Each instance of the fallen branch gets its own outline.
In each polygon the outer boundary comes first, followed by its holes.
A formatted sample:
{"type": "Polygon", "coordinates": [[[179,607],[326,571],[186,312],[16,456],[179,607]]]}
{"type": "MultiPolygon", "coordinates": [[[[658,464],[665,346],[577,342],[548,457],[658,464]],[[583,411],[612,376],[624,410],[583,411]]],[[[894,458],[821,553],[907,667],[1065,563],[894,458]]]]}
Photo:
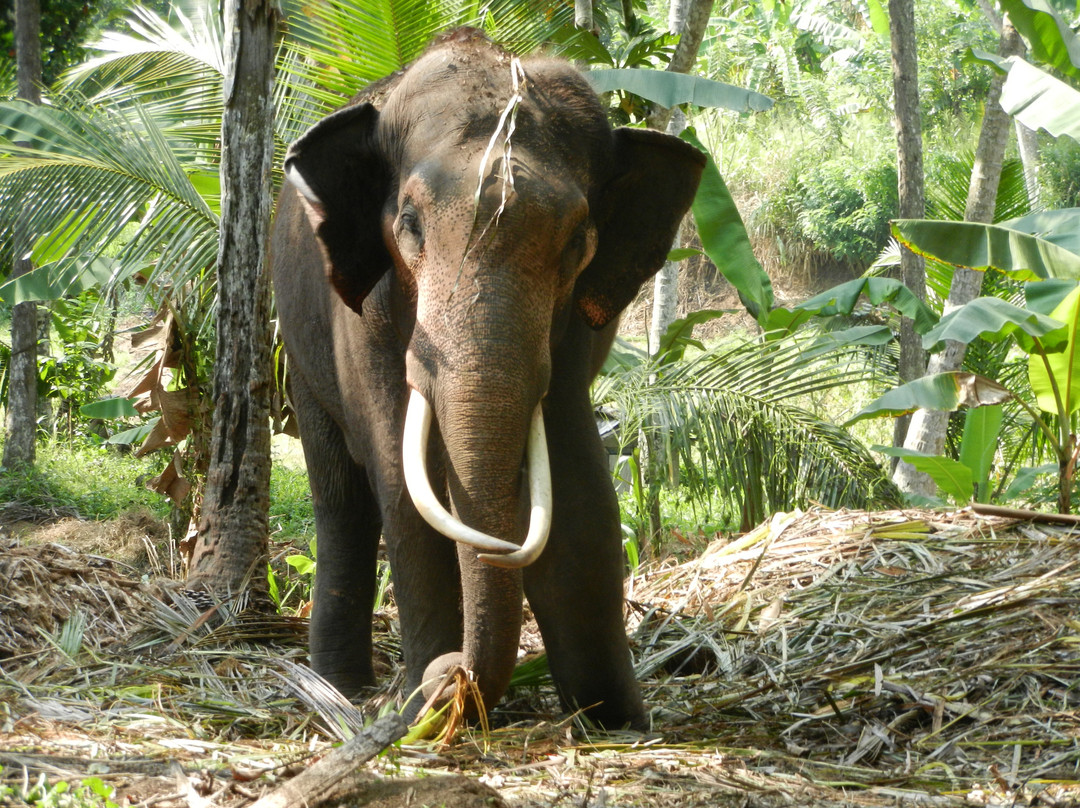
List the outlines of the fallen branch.
{"type": "Polygon", "coordinates": [[[1027,509],[1012,508],[981,503],[972,503],[971,510],[975,513],[981,515],[1020,519],[1035,522],[1053,524],[1065,524],[1076,525],[1080,524],[1080,515],[1041,512],[1027,509]]]}
{"type": "Polygon", "coordinates": [[[395,741],[404,736],[408,726],[400,715],[393,713],[379,719],[370,726],[331,752],[311,767],[252,804],[249,808],[290,808],[301,805],[315,805],[328,797],[336,785],[355,772],[359,766],[377,755],[395,741]]]}

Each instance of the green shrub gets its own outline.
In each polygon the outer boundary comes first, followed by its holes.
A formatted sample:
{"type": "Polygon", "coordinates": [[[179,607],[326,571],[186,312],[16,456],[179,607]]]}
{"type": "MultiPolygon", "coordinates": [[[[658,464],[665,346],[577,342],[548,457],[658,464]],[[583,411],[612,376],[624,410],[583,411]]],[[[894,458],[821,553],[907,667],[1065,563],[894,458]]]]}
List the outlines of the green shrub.
{"type": "Polygon", "coordinates": [[[797,221],[803,235],[818,251],[830,254],[838,260],[857,265],[867,265],[873,261],[889,238],[889,220],[897,215],[897,176],[895,166],[887,163],[864,165],[854,164],[847,158],[812,168],[799,179],[800,211],[797,221]]]}
{"type": "Polygon", "coordinates": [[[1041,166],[1039,176],[1043,197],[1042,202],[1048,209],[1080,207],[1080,144],[1067,137],[1055,138],[1040,139],[1041,166]]]}

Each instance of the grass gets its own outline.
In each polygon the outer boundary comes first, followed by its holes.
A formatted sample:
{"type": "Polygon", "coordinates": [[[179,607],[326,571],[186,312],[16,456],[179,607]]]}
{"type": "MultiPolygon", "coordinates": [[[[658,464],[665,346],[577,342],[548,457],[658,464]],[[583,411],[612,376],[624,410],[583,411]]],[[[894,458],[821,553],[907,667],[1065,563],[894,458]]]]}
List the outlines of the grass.
{"type": "Polygon", "coordinates": [[[306,547],[315,534],[313,506],[306,471],[301,468],[275,462],[272,468],[270,486],[270,521],[272,540],[276,542],[291,542],[301,547],[306,547]]]}
{"type": "Polygon", "coordinates": [[[142,483],[161,472],[165,457],[155,456],[141,459],[109,448],[59,439],[50,439],[38,443],[36,463],[32,469],[0,472],[0,503],[16,503],[21,506],[55,510],[93,520],[109,520],[133,510],[147,509],[160,518],[167,518],[169,507],[163,497],[147,489],[142,483]]]}

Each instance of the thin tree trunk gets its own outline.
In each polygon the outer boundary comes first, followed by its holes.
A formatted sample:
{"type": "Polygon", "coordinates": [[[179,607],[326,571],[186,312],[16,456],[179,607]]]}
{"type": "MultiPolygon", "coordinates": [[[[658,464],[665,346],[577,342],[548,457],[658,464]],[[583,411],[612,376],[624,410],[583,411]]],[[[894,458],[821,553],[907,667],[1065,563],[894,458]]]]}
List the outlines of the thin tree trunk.
{"type": "MultiPolygon", "coordinates": [[[[667,68],[669,72],[689,73],[693,68],[711,16],[714,0],[687,0],[685,19],[680,38],[667,68]]],[[[648,119],[648,127],[660,131],[666,131],[673,109],[654,107],[648,119]]]]}
{"type": "Polygon", "coordinates": [[[594,21],[592,0],[575,0],[575,28],[592,32],[594,28],[594,21]]]}
{"type": "MultiPolygon", "coordinates": [[[[899,214],[901,218],[918,219],[925,217],[925,207],[921,115],[919,103],[914,0],[890,0],[889,8],[897,147],[899,214]]],[[[900,346],[899,375],[902,384],[923,376],[926,360],[919,335],[914,332],[914,321],[904,317],[901,322],[899,341],[900,346]]],[[[900,265],[901,280],[919,299],[925,299],[925,266],[923,258],[910,251],[902,250],[900,265]]],[[[910,418],[902,417],[896,420],[893,445],[902,447],[910,418]]]]}
{"type": "MultiPolygon", "coordinates": [[[[972,173],[965,213],[965,221],[987,223],[993,220],[1003,159],[1010,132],[1010,119],[999,104],[1004,77],[996,74],[992,80],[984,112],[984,117],[972,173]]],[[[904,448],[938,456],[943,452],[949,413],[919,409],[913,414],[904,448]]],[[[979,295],[984,274],[977,271],[957,268],[955,272],[945,308],[946,312],[962,306],[979,295]]],[[[916,471],[910,464],[901,462],[897,468],[893,479],[904,493],[932,496],[937,488],[929,476],[916,471]]],[[[962,342],[947,341],[943,350],[930,356],[926,373],[930,375],[959,370],[962,364],[966,348],[962,342]]],[[[1010,24],[1004,24],[998,53],[1004,58],[1021,53],[1024,47],[1018,32],[1010,24]]]]}
{"type": "MultiPolygon", "coordinates": [[[[669,12],[669,30],[682,34],[667,69],[671,72],[688,73],[694,67],[715,0],[672,0],[669,12]]],[[[642,449],[642,467],[647,470],[649,533],[654,544],[660,540],[662,527],[657,476],[663,470],[664,478],[675,483],[678,474],[672,470],[662,434],[655,428],[639,442],[642,449]]],[[[676,316],[678,295],[678,266],[669,261],[654,278],[653,312],[649,340],[649,353],[655,353],[659,347],[660,339],[676,316]]],[[[685,117],[679,110],[653,107],[646,124],[651,128],[677,135],[686,127],[685,117]]]]}
{"type": "MultiPolygon", "coordinates": [[[[12,308],[11,351],[5,440],[2,463],[4,468],[10,469],[20,465],[32,465],[35,460],[37,417],[37,350],[38,328],[36,302],[22,302],[12,308]]],[[[40,44],[40,0],[17,0],[15,5],[18,97],[39,105],[42,68],[40,44]]],[[[32,270],[32,263],[29,258],[30,238],[25,228],[17,226],[14,239],[13,278],[32,270]]]]}
{"type": "Polygon", "coordinates": [[[224,24],[227,63],[222,140],[222,208],[218,262],[218,309],[211,452],[199,532],[189,574],[189,585],[224,595],[237,593],[246,586],[258,594],[266,592],[270,458],[269,408],[271,391],[270,294],[265,258],[270,208],[272,147],[274,44],[277,15],[271,0],[229,0],[225,3],[224,24]]]}
{"type": "Polygon", "coordinates": [[[1017,137],[1018,149],[1023,167],[1025,187],[1029,204],[1032,210],[1038,209],[1040,202],[1040,193],[1038,179],[1038,175],[1040,163],[1039,146],[1037,134],[1018,119],[1014,119],[1014,126],[1017,137]]]}

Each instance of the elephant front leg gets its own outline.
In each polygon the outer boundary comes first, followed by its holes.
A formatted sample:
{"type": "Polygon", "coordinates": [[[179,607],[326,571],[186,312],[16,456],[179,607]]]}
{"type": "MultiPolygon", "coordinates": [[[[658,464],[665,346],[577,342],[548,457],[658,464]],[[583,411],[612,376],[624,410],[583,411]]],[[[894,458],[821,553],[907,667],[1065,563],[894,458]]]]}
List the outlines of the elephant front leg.
{"type": "Polygon", "coordinates": [[[310,635],[310,656],[312,668],[348,697],[375,683],[372,661],[372,619],[376,582],[376,556],[381,527],[380,515],[365,472],[349,457],[340,429],[312,400],[298,374],[291,381],[312,494],[318,544],[310,635]]]}
{"type": "Polygon", "coordinates": [[[566,402],[554,390],[549,402],[547,425],[554,496],[553,522],[547,547],[537,563],[525,570],[525,592],[539,624],[552,673],[562,702],[568,710],[585,709],[588,716],[604,726],[646,728],[646,715],[627,640],[624,619],[623,562],[618,504],[612,485],[605,452],[599,438],[587,398],[566,402]]]}

